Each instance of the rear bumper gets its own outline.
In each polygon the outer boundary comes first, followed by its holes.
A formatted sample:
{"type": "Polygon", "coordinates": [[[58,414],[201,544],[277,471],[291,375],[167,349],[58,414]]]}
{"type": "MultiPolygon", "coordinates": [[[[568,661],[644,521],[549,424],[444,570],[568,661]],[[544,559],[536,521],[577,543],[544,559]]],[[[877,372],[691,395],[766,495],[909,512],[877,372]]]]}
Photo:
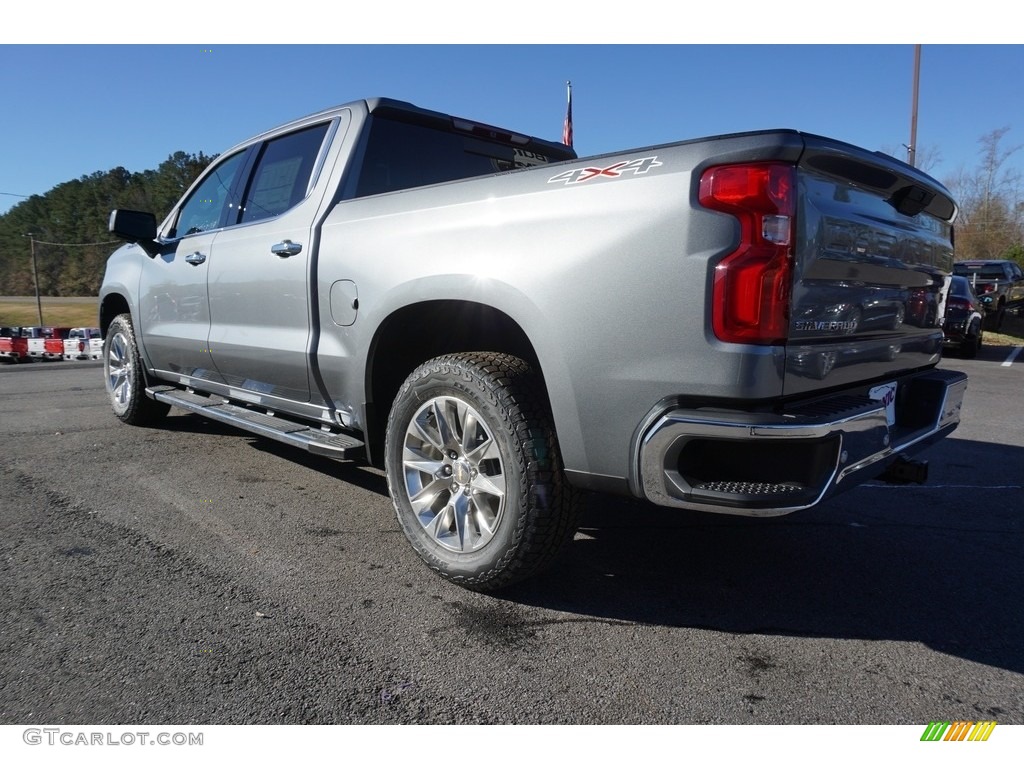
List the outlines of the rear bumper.
{"type": "Polygon", "coordinates": [[[971,327],[972,317],[953,320],[947,320],[943,327],[943,345],[959,345],[964,341],[971,327]]]}
{"type": "Polygon", "coordinates": [[[962,372],[935,369],[898,380],[894,423],[890,425],[885,405],[862,394],[843,394],[795,407],[782,414],[670,409],[658,415],[637,442],[635,469],[640,493],[658,505],[751,516],[780,515],[807,508],[882,472],[901,455],[910,455],[955,430],[968,380],[962,372]]]}

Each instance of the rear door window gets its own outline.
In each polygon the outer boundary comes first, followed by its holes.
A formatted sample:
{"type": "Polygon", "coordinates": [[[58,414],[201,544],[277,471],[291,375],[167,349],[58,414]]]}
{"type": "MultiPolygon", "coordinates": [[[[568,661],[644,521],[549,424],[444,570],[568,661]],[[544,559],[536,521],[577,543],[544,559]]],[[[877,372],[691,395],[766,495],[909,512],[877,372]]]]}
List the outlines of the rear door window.
{"type": "Polygon", "coordinates": [[[241,223],[257,221],[279,215],[302,201],[309,191],[316,162],[330,123],[324,123],[271,140],[262,148],[242,203],[241,223]]]}

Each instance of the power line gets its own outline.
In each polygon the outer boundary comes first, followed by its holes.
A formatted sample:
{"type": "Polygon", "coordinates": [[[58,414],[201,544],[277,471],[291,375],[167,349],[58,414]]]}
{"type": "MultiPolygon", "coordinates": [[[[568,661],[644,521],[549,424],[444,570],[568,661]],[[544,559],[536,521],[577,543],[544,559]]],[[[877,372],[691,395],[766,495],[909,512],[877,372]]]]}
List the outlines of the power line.
{"type": "Polygon", "coordinates": [[[86,243],[58,243],[38,240],[33,238],[34,242],[38,244],[42,244],[60,247],[82,247],[117,244],[121,242],[120,240],[86,243]]]}

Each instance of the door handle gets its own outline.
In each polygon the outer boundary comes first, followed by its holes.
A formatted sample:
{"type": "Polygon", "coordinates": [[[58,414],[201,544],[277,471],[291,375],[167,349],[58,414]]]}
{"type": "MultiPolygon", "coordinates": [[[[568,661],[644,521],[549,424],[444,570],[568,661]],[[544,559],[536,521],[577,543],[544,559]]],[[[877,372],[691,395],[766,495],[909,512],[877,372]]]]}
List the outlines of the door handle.
{"type": "Polygon", "coordinates": [[[198,251],[195,252],[185,257],[186,262],[192,265],[198,265],[204,263],[206,259],[206,255],[198,251]]]}
{"type": "Polygon", "coordinates": [[[271,252],[282,258],[300,253],[302,249],[302,245],[286,239],[281,242],[271,246],[271,252]]]}

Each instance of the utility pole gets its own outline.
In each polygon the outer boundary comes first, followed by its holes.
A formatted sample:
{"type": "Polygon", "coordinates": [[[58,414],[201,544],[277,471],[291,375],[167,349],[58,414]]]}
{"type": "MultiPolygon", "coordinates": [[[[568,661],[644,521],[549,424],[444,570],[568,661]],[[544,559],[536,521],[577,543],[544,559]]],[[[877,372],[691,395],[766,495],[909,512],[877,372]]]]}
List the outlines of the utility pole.
{"type": "Polygon", "coordinates": [[[32,268],[38,315],[38,320],[39,326],[43,326],[43,316],[42,312],[36,258],[34,244],[34,233],[28,233],[24,235],[30,239],[31,254],[32,268]]]}
{"type": "Polygon", "coordinates": [[[916,167],[917,122],[918,116],[918,107],[920,66],[921,44],[914,45],[914,61],[912,95],[910,142],[907,147],[908,151],[908,165],[916,167]]]}

